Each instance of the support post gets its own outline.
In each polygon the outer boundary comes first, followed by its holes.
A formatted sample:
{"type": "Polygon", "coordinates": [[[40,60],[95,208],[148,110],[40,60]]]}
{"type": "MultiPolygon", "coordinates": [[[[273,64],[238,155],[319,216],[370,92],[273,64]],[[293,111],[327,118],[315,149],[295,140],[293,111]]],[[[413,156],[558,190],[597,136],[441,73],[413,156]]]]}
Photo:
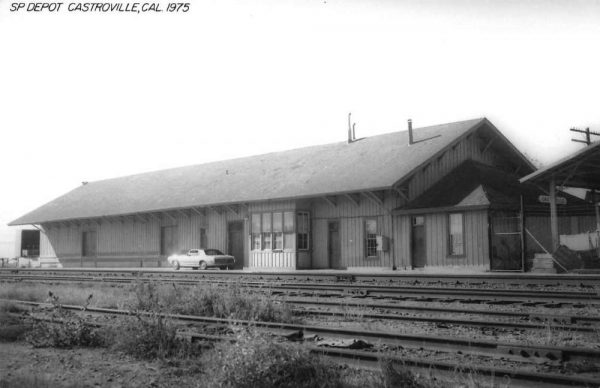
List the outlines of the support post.
{"type": "Polygon", "coordinates": [[[526,226],[525,215],[525,211],[523,195],[520,195],[520,226],[521,252],[522,272],[526,272],[526,245],[525,230],[526,226]]]}
{"type": "Polygon", "coordinates": [[[559,241],[558,218],[557,214],[556,193],[556,182],[554,177],[551,178],[549,189],[550,205],[550,209],[552,244],[552,250],[555,251],[559,246],[559,241]]]}

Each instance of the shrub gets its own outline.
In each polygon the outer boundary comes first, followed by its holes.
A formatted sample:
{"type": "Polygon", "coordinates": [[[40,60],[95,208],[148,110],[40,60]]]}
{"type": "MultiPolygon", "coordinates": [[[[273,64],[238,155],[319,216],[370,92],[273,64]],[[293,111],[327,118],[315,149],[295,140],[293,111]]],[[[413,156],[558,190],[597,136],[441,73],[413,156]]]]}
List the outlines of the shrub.
{"type": "MultiPolygon", "coordinates": [[[[92,327],[86,323],[84,319],[78,316],[71,311],[62,308],[58,297],[50,292],[49,299],[53,306],[50,315],[50,321],[34,321],[31,328],[31,331],[27,333],[26,338],[34,347],[48,347],[67,348],[75,346],[100,346],[104,344],[104,340],[98,329],[92,327]]],[[[91,294],[88,299],[88,303],[91,298],[91,294]]]]}
{"type": "Polygon", "coordinates": [[[433,386],[430,384],[425,384],[423,380],[414,375],[410,370],[400,363],[394,362],[388,359],[383,359],[380,364],[383,380],[383,384],[385,388],[401,387],[406,388],[427,388],[433,386]]]}
{"type": "Polygon", "coordinates": [[[185,358],[200,354],[200,347],[185,339],[178,336],[175,324],[169,319],[157,312],[147,314],[143,314],[137,313],[130,317],[127,317],[120,325],[116,325],[111,331],[110,341],[115,349],[119,350],[138,358],[148,359],[185,358]]]}
{"type": "Polygon", "coordinates": [[[215,386],[236,388],[251,387],[286,387],[290,388],[311,387],[341,387],[345,386],[339,367],[324,359],[310,354],[308,350],[296,344],[273,342],[272,338],[246,331],[241,331],[235,343],[220,343],[209,353],[203,359],[204,365],[207,375],[206,386],[215,386]]]}
{"type": "Polygon", "coordinates": [[[130,307],[135,310],[148,311],[157,311],[191,315],[210,316],[221,318],[273,322],[293,322],[294,320],[291,308],[284,304],[275,302],[269,295],[263,293],[257,294],[250,294],[238,284],[222,287],[215,285],[206,285],[189,288],[179,287],[174,284],[168,285],[157,285],[153,283],[139,283],[134,286],[135,301],[130,307]]]}

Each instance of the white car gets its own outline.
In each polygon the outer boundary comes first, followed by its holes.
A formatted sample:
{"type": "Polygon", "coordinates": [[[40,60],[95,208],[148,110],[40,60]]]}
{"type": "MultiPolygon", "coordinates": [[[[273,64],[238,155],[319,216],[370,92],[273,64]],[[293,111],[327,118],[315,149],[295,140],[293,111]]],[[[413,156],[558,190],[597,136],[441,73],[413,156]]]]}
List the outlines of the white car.
{"type": "Polygon", "coordinates": [[[220,251],[216,249],[192,249],[188,250],[183,250],[176,254],[172,255],[167,258],[168,263],[176,270],[178,270],[182,267],[191,267],[194,269],[206,269],[209,267],[218,267],[221,269],[232,269],[235,263],[235,259],[233,256],[224,254],[220,251]]]}

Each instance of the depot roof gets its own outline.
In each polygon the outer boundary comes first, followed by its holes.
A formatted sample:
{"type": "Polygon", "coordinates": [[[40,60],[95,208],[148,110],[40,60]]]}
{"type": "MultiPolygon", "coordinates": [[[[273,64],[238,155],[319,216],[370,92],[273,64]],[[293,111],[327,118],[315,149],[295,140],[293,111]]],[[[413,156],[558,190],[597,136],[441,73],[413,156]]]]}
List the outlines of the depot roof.
{"type": "MultiPolygon", "coordinates": [[[[254,156],[170,169],[92,182],[81,186],[13,221],[8,225],[39,224],[46,222],[131,214],[214,205],[236,204],[267,200],[309,197],[392,188],[394,184],[409,176],[413,171],[441,153],[464,137],[483,126],[490,128],[505,139],[486,118],[477,119],[413,129],[415,140],[430,139],[409,145],[407,131],[384,134],[358,140],[352,143],[340,142],[254,156]]],[[[506,141],[517,157],[527,161],[510,143],[506,141]]]]}

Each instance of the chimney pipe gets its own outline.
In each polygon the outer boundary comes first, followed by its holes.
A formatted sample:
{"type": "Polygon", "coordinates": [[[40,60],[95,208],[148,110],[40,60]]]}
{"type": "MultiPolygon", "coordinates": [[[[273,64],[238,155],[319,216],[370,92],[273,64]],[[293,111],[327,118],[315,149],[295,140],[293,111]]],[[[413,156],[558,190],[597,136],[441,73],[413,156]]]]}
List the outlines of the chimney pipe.
{"type": "Polygon", "coordinates": [[[409,145],[412,145],[414,143],[413,138],[412,121],[411,119],[408,119],[408,127],[409,141],[409,145]]]}
{"type": "Polygon", "coordinates": [[[356,123],[353,123],[352,128],[352,141],[355,141],[356,140],[355,131],[355,127],[356,123]]]}
{"type": "Polygon", "coordinates": [[[349,113],[348,116],[348,139],[347,141],[349,145],[352,141],[352,134],[351,117],[351,113],[349,113]]]}

